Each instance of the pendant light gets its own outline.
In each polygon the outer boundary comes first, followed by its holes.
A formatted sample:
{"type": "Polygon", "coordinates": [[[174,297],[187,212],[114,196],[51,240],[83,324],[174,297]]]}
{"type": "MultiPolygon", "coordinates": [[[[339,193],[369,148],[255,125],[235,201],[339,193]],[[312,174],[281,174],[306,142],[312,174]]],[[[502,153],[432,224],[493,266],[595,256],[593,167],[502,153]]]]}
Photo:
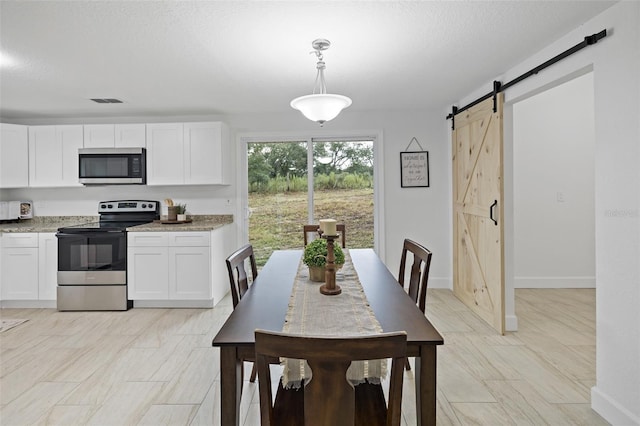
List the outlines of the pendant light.
{"type": "Polygon", "coordinates": [[[292,100],[290,104],[292,108],[299,110],[306,118],[317,122],[322,126],[327,121],[334,119],[343,109],[348,107],[352,104],[352,100],[348,97],[341,95],[326,93],[326,85],[324,75],[325,63],[323,60],[323,51],[329,48],[330,42],[325,39],[317,39],[312,42],[312,46],[318,59],[317,66],[317,74],[313,94],[299,97],[292,100]]]}

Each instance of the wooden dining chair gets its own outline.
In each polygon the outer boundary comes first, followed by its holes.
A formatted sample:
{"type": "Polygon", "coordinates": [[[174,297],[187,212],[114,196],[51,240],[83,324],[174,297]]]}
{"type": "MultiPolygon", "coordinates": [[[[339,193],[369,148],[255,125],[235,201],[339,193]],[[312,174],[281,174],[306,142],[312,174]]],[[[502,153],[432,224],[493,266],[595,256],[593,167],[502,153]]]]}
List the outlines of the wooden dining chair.
{"type": "MultiPolygon", "coordinates": [[[[426,299],[429,273],[432,254],[429,250],[422,245],[409,239],[405,239],[402,250],[398,282],[404,289],[408,253],[412,253],[413,261],[410,270],[407,293],[418,306],[420,310],[424,313],[426,308],[426,299]]],[[[405,366],[406,370],[410,370],[410,365],[407,359],[405,366]]]]}
{"type": "MultiPolygon", "coordinates": [[[[303,225],[304,241],[304,246],[306,246],[313,238],[309,238],[309,234],[314,234],[318,236],[319,225],[303,225]]],[[[345,224],[336,224],[336,231],[340,234],[341,238],[341,242],[342,248],[346,248],[346,231],[345,224]]]]}
{"type": "MultiPolygon", "coordinates": [[[[233,252],[226,260],[226,263],[228,271],[233,303],[233,307],[235,308],[244,294],[248,291],[249,287],[248,275],[245,269],[247,259],[250,265],[252,277],[252,283],[256,278],[258,273],[252,245],[248,244],[233,252]]],[[[257,370],[254,362],[250,378],[250,383],[255,381],[257,370]]],[[[246,359],[243,361],[253,362],[253,359],[246,359]]]]}
{"type": "Polygon", "coordinates": [[[321,426],[327,425],[340,426],[366,425],[371,426],[399,426],[401,422],[401,406],[403,379],[403,363],[406,356],[406,332],[397,332],[366,336],[340,337],[310,337],[255,330],[256,361],[258,366],[261,426],[286,426],[290,425],[321,426]],[[306,360],[312,371],[312,378],[299,389],[284,389],[280,381],[273,405],[269,358],[282,357],[306,360]],[[374,385],[368,382],[354,386],[346,380],[346,372],[353,360],[384,359],[391,358],[388,405],[381,384],[374,385]]]}

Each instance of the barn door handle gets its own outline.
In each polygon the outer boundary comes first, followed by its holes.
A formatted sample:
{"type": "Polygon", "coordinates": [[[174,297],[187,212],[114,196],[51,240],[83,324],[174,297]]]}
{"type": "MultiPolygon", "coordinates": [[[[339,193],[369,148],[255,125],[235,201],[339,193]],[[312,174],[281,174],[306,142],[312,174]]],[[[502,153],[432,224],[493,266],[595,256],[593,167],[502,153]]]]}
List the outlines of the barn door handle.
{"type": "Polygon", "coordinates": [[[490,207],[490,218],[494,223],[497,227],[498,223],[497,221],[494,217],[494,208],[497,206],[498,202],[497,200],[494,200],[494,202],[490,207]]]}

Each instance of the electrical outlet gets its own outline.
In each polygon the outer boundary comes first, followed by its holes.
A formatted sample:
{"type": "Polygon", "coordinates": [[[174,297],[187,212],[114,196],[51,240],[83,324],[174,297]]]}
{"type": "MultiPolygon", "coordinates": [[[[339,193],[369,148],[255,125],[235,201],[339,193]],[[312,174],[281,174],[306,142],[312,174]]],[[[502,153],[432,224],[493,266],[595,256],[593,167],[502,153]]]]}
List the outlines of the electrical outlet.
{"type": "Polygon", "coordinates": [[[565,197],[563,192],[557,192],[556,197],[557,202],[561,203],[564,202],[565,202],[565,197]]]}

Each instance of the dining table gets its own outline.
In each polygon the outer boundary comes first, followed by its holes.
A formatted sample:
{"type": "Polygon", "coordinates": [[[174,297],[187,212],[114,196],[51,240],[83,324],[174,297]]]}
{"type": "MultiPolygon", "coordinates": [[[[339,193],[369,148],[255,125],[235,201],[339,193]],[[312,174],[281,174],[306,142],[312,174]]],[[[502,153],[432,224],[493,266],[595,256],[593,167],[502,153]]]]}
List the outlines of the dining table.
{"type": "MultiPolygon", "coordinates": [[[[255,358],[255,329],[282,332],[289,306],[291,293],[302,256],[302,250],[280,250],[274,251],[247,292],[240,301],[212,341],[212,346],[220,348],[220,374],[221,424],[225,426],[239,425],[243,375],[243,359],[255,358]]],[[[444,343],[443,338],[404,290],[373,249],[349,249],[350,256],[369,305],[384,332],[405,331],[407,335],[407,356],[416,358],[414,370],[416,403],[416,419],[419,426],[436,424],[436,388],[437,346],[444,343]]]]}

